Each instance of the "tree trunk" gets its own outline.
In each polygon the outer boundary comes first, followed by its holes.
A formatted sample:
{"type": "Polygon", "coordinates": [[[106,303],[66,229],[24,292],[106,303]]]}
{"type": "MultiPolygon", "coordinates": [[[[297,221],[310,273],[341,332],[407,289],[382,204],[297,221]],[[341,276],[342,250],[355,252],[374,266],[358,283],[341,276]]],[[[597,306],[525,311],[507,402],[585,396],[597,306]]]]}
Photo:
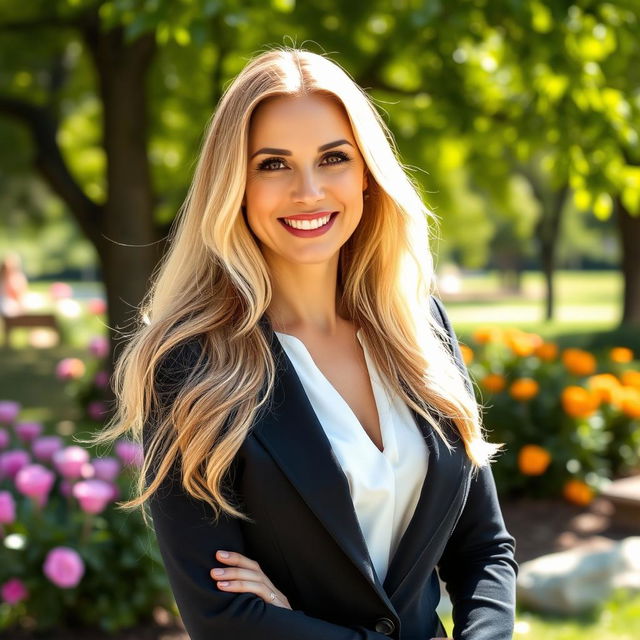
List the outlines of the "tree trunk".
{"type": "Polygon", "coordinates": [[[615,200],[615,206],[622,250],[622,271],[624,279],[624,286],[623,309],[621,321],[623,323],[640,325],[640,215],[631,215],[618,196],[615,200]]]}
{"type": "Polygon", "coordinates": [[[541,217],[536,226],[536,234],[539,242],[541,266],[545,283],[545,318],[548,322],[553,319],[555,311],[555,294],[554,277],[556,266],[556,257],[557,241],[559,237],[563,210],[567,194],[569,189],[567,184],[556,191],[549,197],[545,197],[540,187],[536,185],[533,190],[540,202],[542,209],[541,217]]]}
{"type": "Polygon", "coordinates": [[[148,289],[151,274],[160,257],[161,246],[153,219],[154,201],[147,151],[147,72],[155,51],[154,34],[147,34],[128,44],[124,40],[124,34],[121,28],[105,32],[100,30],[97,21],[85,27],[84,36],[98,72],[99,86],[103,107],[103,142],[107,159],[107,196],[101,232],[103,237],[99,252],[107,295],[110,338],[114,349],[121,338],[126,341],[126,333],[134,329],[138,307],[148,289]]]}

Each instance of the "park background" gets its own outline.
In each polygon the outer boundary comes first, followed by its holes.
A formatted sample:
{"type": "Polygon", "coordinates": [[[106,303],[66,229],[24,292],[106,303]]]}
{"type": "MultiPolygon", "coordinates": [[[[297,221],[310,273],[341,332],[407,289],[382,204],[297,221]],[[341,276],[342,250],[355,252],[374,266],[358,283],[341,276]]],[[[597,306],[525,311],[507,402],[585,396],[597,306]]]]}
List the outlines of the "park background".
{"type": "MultiPolygon", "coordinates": [[[[549,0],[372,1],[88,0],[0,0],[0,254],[18,251],[30,281],[29,303],[33,314],[54,314],[60,339],[45,329],[15,329],[0,350],[0,399],[11,446],[29,448],[38,430],[65,440],[101,428],[111,396],[104,380],[118,351],[118,333],[130,328],[189,184],[205,126],[226,86],[253,55],[271,46],[296,45],[327,55],[343,66],[372,97],[395,137],[402,159],[440,223],[433,240],[439,291],[462,343],[493,440],[508,442],[505,454],[493,465],[509,529],[516,535],[519,562],[598,537],[618,540],[638,533],[638,525],[617,523],[611,503],[603,498],[612,480],[631,477],[639,472],[640,385],[638,381],[640,306],[640,3],[635,0],[604,2],[549,0]]],[[[0,490],[12,490],[17,502],[17,519],[5,525],[0,584],[15,578],[0,605],[0,629],[11,627],[17,639],[48,625],[60,638],[85,637],[75,626],[88,626],[87,638],[113,631],[119,638],[181,637],[169,614],[175,614],[154,542],[134,516],[117,511],[112,503],[91,514],[75,503],[59,477],[43,510],[15,489],[7,477],[0,479],[0,490]],[[75,549],[84,567],[76,585],[61,586],[42,572],[45,555],[59,545],[75,549]]],[[[519,604],[515,637],[615,640],[640,636],[640,599],[622,590],[608,593],[595,607],[573,614],[543,613],[519,604]]],[[[92,458],[113,456],[122,466],[113,483],[126,493],[135,461],[124,446],[117,453],[90,450],[92,458]]],[[[54,471],[52,458],[41,463],[54,471]]]]}

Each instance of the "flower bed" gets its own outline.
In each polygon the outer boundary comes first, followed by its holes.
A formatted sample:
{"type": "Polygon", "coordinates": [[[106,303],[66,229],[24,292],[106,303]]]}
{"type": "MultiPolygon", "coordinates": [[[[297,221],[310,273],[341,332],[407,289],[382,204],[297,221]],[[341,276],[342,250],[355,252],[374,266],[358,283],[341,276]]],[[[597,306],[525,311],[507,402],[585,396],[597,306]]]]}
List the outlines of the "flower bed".
{"type": "MultiPolygon", "coordinates": [[[[173,599],[153,534],[145,525],[140,511],[126,512],[117,508],[116,501],[129,499],[134,474],[142,461],[142,451],[136,443],[125,440],[116,441],[113,456],[100,457],[58,435],[45,434],[44,424],[20,419],[22,408],[16,401],[0,400],[0,631],[19,628],[37,631],[62,628],[90,627],[110,632],[151,621],[157,605],[174,611],[173,599]]],[[[103,396],[108,381],[100,366],[106,352],[105,340],[93,340],[88,349],[97,360],[84,361],[77,358],[66,358],[57,364],[55,375],[68,383],[67,389],[85,408],[83,424],[96,429],[106,414],[103,396]]]]}
{"type": "Polygon", "coordinates": [[[611,478],[640,470],[640,374],[632,351],[624,347],[609,348],[596,353],[574,348],[559,349],[555,343],[544,341],[539,335],[514,329],[484,327],[475,331],[469,343],[461,345],[463,356],[477,387],[479,400],[485,405],[485,424],[492,442],[505,442],[505,449],[494,466],[494,473],[501,492],[506,495],[529,495],[535,497],[561,495],[575,504],[586,505],[611,478]]]}

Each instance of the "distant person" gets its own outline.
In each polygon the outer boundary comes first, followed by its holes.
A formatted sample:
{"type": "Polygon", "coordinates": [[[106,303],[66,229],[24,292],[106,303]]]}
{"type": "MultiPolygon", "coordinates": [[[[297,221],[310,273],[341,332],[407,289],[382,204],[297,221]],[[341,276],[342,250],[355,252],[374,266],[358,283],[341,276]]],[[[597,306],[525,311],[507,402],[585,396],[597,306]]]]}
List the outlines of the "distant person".
{"type": "Polygon", "coordinates": [[[25,299],[28,289],[28,280],[22,269],[22,265],[20,255],[14,252],[7,253],[0,264],[0,313],[5,316],[14,316],[26,312],[25,299]]]}

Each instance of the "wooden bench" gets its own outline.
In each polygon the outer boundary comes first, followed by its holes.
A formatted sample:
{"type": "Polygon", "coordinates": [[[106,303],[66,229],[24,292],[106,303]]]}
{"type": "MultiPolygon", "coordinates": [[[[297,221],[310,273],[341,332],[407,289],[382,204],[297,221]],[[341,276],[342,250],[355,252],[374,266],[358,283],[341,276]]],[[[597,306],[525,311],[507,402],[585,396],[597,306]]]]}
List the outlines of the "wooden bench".
{"type": "Polygon", "coordinates": [[[3,344],[10,347],[10,335],[13,330],[17,328],[22,328],[45,327],[54,330],[57,334],[59,341],[61,337],[60,325],[55,315],[50,313],[27,313],[29,314],[7,315],[0,315],[2,319],[4,327],[4,340],[3,344]]]}

